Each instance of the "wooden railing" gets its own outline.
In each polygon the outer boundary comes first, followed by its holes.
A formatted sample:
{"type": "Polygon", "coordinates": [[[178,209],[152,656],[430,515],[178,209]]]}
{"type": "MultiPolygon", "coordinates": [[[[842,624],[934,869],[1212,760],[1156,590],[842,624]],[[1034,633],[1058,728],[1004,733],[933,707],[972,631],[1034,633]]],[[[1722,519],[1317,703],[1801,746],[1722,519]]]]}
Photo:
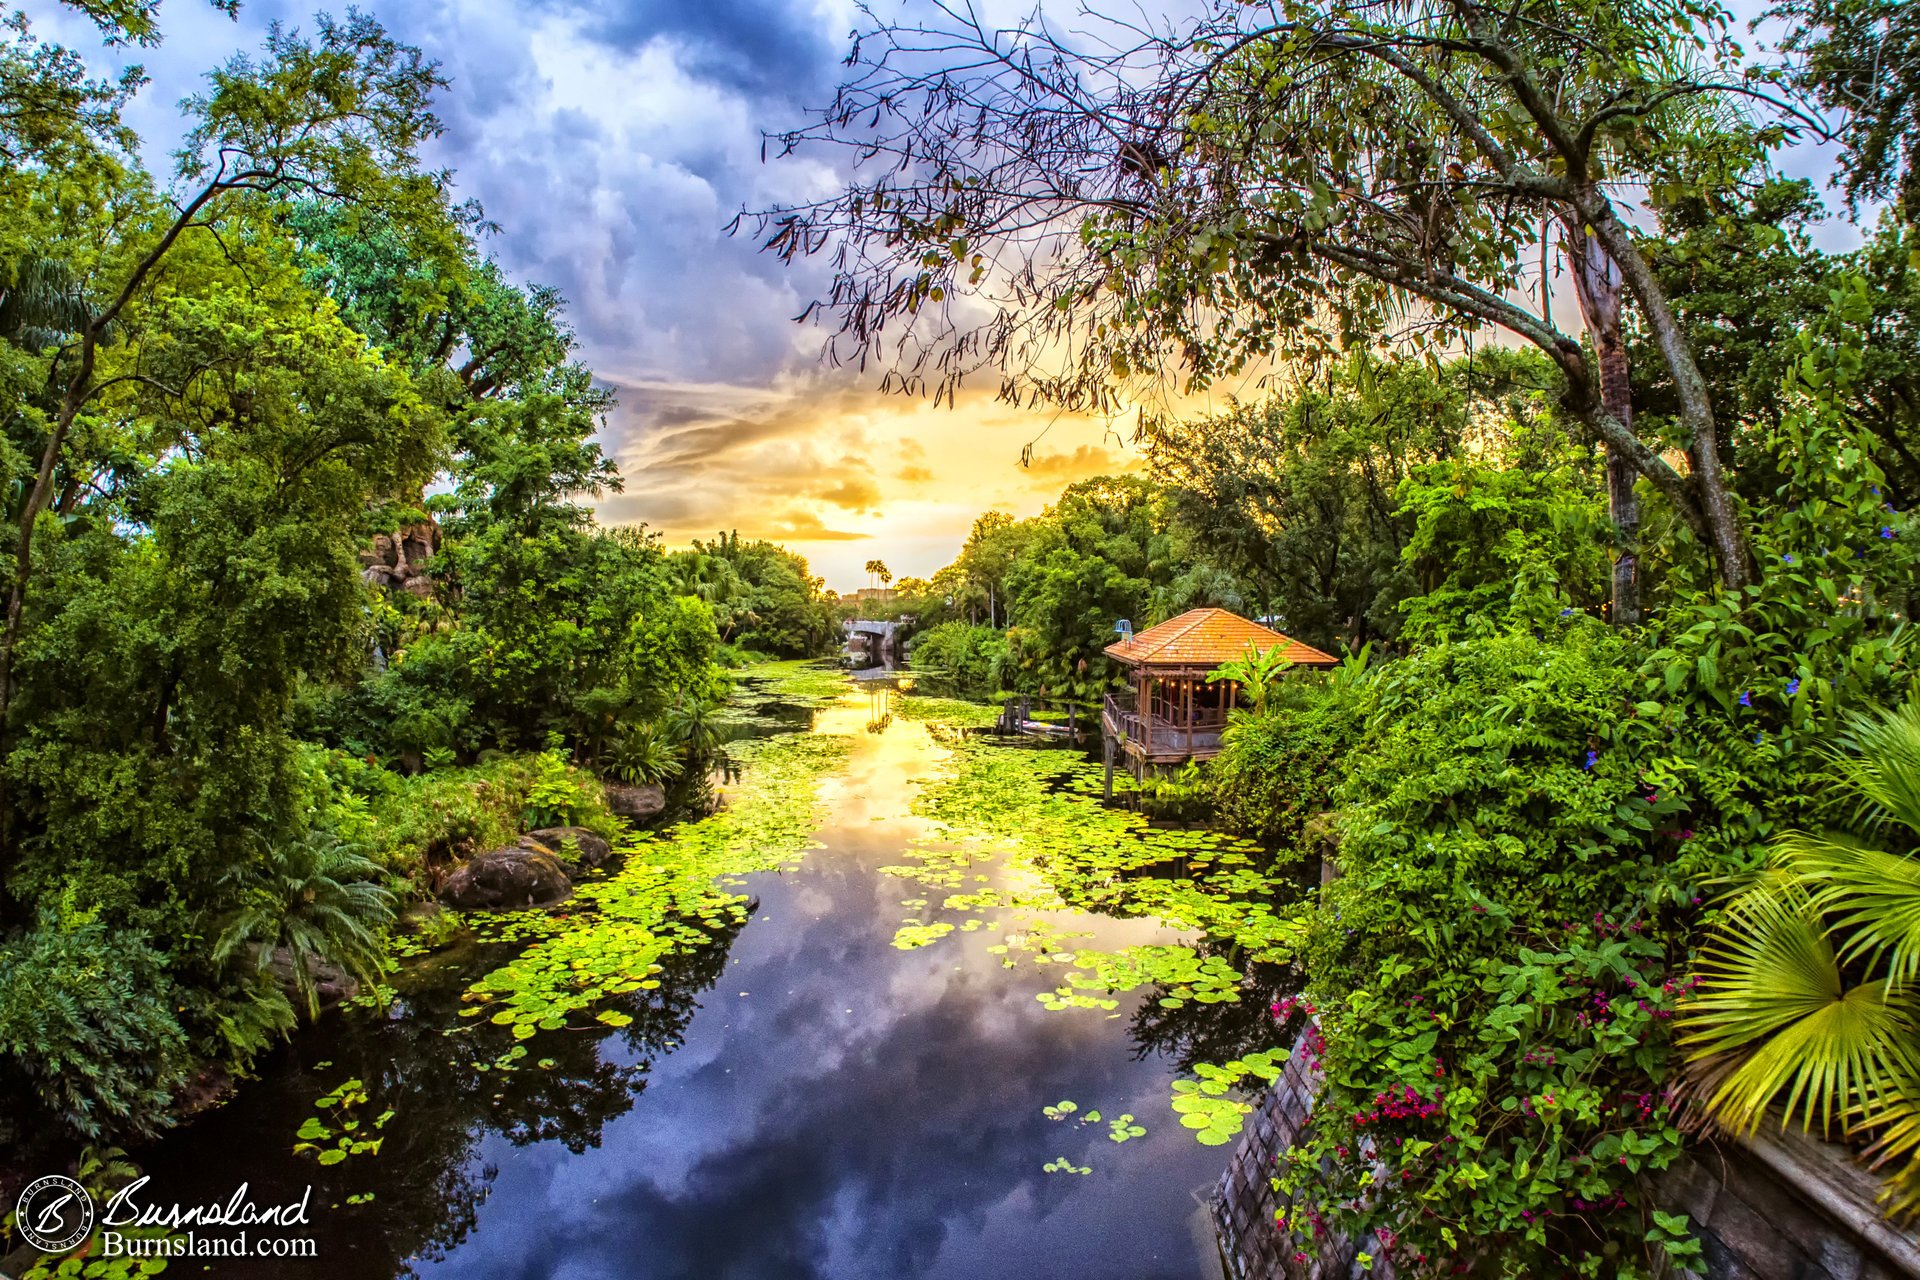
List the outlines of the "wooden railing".
{"type": "Polygon", "coordinates": [[[1108,693],[1103,701],[1103,726],[1109,736],[1126,741],[1135,754],[1150,754],[1153,759],[1173,759],[1188,756],[1207,756],[1217,751],[1226,722],[1226,711],[1209,712],[1189,726],[1157,714],[1151,717],[1150,731],[1130,699],[1123,701],[1122,696],[1108,693]]]}

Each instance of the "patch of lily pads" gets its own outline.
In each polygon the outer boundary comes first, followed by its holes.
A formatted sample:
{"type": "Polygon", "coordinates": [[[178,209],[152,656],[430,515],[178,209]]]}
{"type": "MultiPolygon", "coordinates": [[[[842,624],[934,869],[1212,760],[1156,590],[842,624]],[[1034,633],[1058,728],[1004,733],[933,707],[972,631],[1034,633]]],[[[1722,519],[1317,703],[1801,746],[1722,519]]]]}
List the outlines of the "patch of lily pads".
{"type": "Polygon", "coordinates": [[[320,1165],[338,1164],[353,1156],[378,1155],[384,1140],[380,1133],[396,1114],[389,1108],[369,1120],[362,1114],[371,1097],[361,1079],[349,1079],[315,1101],[316,1114],[309,1116],[296,1132],[295,1154],[312,1155],[320,1165]]]}
{"type": "MultiPolygon", "coordinates": [[[[1263,870],[1263,852],[1256,842],[1201,828],[1157,826],[1141,814],[1102,803],[1103,769],[1068,753],[1029,749],[977,738],[957,741],[941,772],[922,781],[912,809],[935,824],[934,835],[910,848],[912,862],[883,869],[946,894],[941,905],[948,911],[1016,913],[1017,925],[989,950],[1013,966],[1023,955],[1036,963],[1072,966],[1058,986],[1035,997],[1048,1009],[1117,1011],[1120,995],[1151,987],[1162,1009],[1239,1001],[1244,974],[1227,959],[1177,943],[1104,950],[1066,945],[1067,931],[1045,921],[1043,913],[1074,910],[1156,919],[1177,930],[1222,941],[1241,965],[1290,962],[1304,939],[1306,910],[1300,887],[1291,877],[1263,870]],[[979,868],[998,863],[1003,884],[996,887],[979,868]]],[[[1202,1064],[1193,1079],[1176,1082],[1174,1110],[1206,1145],[1222,1145],[1238,1133],[1252,1108],[1239,1094],[1278,1075],[1277,1050],[1218,1066],[1202,1064]]],[[[922,947],[938,940],[937,921],[917,916],[896,938],[896,946],[922,947]]]]}
{"type": "MultiPolygon", "coordinates": [[[[548,916],[534,943],[514,959],[476,980],[464,995],[463,1017],[484,1017],[519,1040],[574,1025],[572,1019],[617,996],[658,987],[664,957],[706,945],[747,918],[749,899],[728,889],[740,876],[792,864],[809,849],[821,816],[816,781],[843,762],[851,740],[836,735],[789,735],[736,743],[732,752],[743,776],[719,813],[656,833],[644,833],[623,845],[624,861],[615,875],[578,886],[570,913],[548,916]]],[[[620,1026],[630,1017],[610,1008],[592,1015],[603,1025],[620,1026]]]]}

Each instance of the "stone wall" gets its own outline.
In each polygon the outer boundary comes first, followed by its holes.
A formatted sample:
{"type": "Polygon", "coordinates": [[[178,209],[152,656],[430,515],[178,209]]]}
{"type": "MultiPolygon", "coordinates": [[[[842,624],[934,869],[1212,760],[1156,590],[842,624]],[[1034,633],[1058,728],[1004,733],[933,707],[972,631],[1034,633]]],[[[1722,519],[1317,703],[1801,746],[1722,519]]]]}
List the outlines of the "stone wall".
{"type": "Polygon", "coordinates": [[[1280,1228],[1277,1217],[1292,1223],[1291,1205],[1272,1187],[1276,1162],[1308,1126],[1319,1086],[1319,1071],[1298,1051],[1289,1057],[1279,1078],[1262,1099],[1230,1159],[1210,1206],[1226,1272],[1231,1280],[1341,1280],[1365,1275],[1370,1280],[1393,1280],[1394,1268],[1383,1258],[1377,1258],[1370,1271],[1363,1272],[1354,1262],[1360,1249],[1353,1241],[1280,1228]]]}
{"type": "Polygon", "coordinates": [[[1703,1245],[1710,1280],[1889,1280],[1920,1276],[1920,1246],[1914,1234],[1891,1226],[1876,1209],[1877,1181],[1842,1149],[1793,1132],[1764,1132],[1748,1140],[1701,1144],[1665,1174],[1660,1190],[1671,1211],[1687,1212],[1703,1245]]]}

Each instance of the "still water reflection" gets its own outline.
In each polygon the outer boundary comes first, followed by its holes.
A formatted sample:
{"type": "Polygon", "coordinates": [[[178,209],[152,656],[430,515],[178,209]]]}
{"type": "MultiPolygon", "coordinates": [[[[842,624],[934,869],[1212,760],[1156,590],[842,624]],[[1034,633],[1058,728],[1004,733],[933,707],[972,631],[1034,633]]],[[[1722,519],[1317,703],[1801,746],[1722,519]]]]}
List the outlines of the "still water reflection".
{"type": "MultiPolygon", "coordinates": [[[[210,1275],[381,1277],[879,1278],[1189,1280],[1218,1274],[1199,1199],[1218,1173],[1223,1151],[1196,1146],[1167,1109],[1168,1086],[1182,1056],[1233,1045],[1258,1005],[1194,1006],[1191,1025],[1131,996],[1114,1012],[1045,1010],[1034,997],[1056,980],[1030,965],[1009,969],[989,950],[997,931],[956,932],[918,951],[892,945],[916,885],[879,872],[928,829],[910,810],[914,779],[939,768],[946,751],[920,722],[875,715],[865,692],[818,713],[811,731],[851,735],[849,763],[821,784],[829,815],[802,866],[745,880],[757,903],[749,921],[711,947],[669,963],[660,988],[621,998],[631,1026],[540,1034],[529,1045],[551,1070],[475,1071],[499,1051],[455,1016],[465,982],[513,952],[499,945],[464,947],[413,966],[399,983],[403,998],[386,1018],[348,1012],[304,1037],[231,1104],[143,1158],[167,1199],[223,1198],[244,1178],[261,1201],[314,1184],[316,1259],[213,1263],[210,1275]],[[325,1169],[291,1153],[292,1135],[320,1095],[350,1075],[365,1080],[375,1107],[395,1110],[381,1153],[325,1169]],[[1115,1145],[1104,1126],[1047,1120],[1040,1108],[1060,1100],[1141,1119],[1148,1137],[1115,1145]],[[1090,1174],[1042,1172],[1061,1155],[1090,1174]]],[[[1059,912],[1053,918],[1103,948],[1173,939],[1152,923],[1059,912]]]]}

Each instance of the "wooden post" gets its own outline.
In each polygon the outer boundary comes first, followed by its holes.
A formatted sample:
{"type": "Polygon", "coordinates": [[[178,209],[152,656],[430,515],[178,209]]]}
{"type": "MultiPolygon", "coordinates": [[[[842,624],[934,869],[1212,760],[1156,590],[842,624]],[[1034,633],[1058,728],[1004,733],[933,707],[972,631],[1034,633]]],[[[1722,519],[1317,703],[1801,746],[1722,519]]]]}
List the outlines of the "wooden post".
{"type": "Polygon", "coordinates": [[[1142,753],[1143,760],[1151,755],[1152,743],[1152,706],[1151,697],[1152,673],[1144,665],[1141,669],[1141,680],[1139,696],[1141,709],[1142,753]]]}
{"type": "Polygon", "coordinates": [[[1104,773],[1103,796],[1104,801],[1111,803],[1113,796],[1113,768],[1114,742],[1112,738],[1103,733],[1103,755],[1104,773]]]}
{"type": "Polygon", "coordinates": [[[1194,681],[1188,678],[1185,682],[1185,736],[1184,748],[1187,754],[1192,754],[1194,747],[1194,681]]]}

